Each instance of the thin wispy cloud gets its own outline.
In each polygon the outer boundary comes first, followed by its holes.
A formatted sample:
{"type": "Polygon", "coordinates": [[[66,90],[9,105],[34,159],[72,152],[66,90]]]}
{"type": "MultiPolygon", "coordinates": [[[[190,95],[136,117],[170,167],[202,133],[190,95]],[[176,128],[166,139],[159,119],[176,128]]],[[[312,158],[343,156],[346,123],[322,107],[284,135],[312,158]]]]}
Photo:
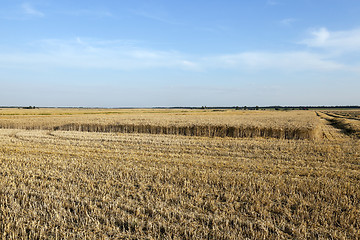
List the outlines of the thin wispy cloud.
{"type": "Polygon", "coordinates": [[[264,70],[269,69],[281,71],[290,71],[290,72],[315,70],[320,71],[328,71],[345,70],[349,68],[344,65],[333,60],[329,59],[324,55],[316,54],[303,51],[297,52],[244,52],[242,53],[217,56],[210,59],[214,64],[227,68],[238,68],[258,70],[264,70]]]}
{"type": "Polygon", "coordinates": [[[219,33],[228,32],[232,29],[230,27],[222,24],[216,24],[212,26],[196,28],[196,30],[201,31],[213,33],[219,33]]]}
{"type": "Polygon", "coordinates": [[[95,69],[125,70],[129,71],[137,69],[167,68],[188,70],[197,68],[197,64],[179,52],[173,51],[162,51],[129,46],[129,44],[118,44],[122,41],[115,41],[107,43],[104,41],[99,41],[84,39],[78,37],[72,40],[67,40],[53,39],[43,40],[32,45],[34,48],[39,49],[35,52],[13,52],[6,54],[0,54],[0,63],[5,64],[10,67],[19,68],[31,66],[35,68],[41,68],[46,65],[50,68],[67,67],[72,68],[95,69]]]}
{"type": "Polygon", "coordinates": [[[45,15],[44,13],[38,10],[29,3],[23,3],[21,6],[22,11],[27,15],[31,16],[40,17],[44,17],[45,15]]]}
{"type": "Polygon", "coordinates": [[[114,14],[109,11],[105,10],[97,10],[85,9],[82,9],[78,10],[65,12],[65,14],[75,16],[81,17],[86,16],[92,16],[101,18],[104,17],[114,17],[114,14]]]}
{"type": "Polygon", "coordinates": [[[277,5],[280,3],[278,1],[272,0],[268,0],[267,3],[267,5],[277,5]]]}
{"type": "Polygon", "coordinates": [[[177,25],[181,25],[181,23],[173,20],[166,16],[166,14],[159,14],[153,13],[150,11],[143,10],[137,9],[132,9],[128,11],[137,16],[157,21],[168,24],[177,25]]]}
{"type": "Polygon", "coordinates": [[[72,40],[50,39],[40,41],[33,45],[35,52],[11,52],[7,54],[0,54],[0,64],[16,68],[31,67],[42,69],[45,65],[49,68],[67,67],[71,68],[125,70],[127,71],[153,69],[180,69],[186,71],[212,71],[216,69],[231,69],[240,71],[267,70],[275,70],[279,72],[320,71],[354,71],[359,67],[344,64],[325,53],[321,54],[304,51],[274,52],[243,52],[231,54],[223,54],[202,56],[198,55],[193,55],[176,51],[167,51],[150,49],[138,47],[135,43],[120,40],[114,41],[101,41],[77,37],[72,40]]]}
{"type": "Polygon", "coordinates": [[[291,26],[293,23],[297,21],[297,19],[293,18],[284,18],[286,19],[282,19],[280,22],[281,25],[286,26],[291,26]]]}
{"type": "Polygon", "coordinates": [[[328,50],[341,51],[345,52],[350,51],[360,51],[360,29],[356,29],[344,31],[330,31],[326,28],[322,28],[316,29],[310,32],[311,37],[299,42],[301,44],[307,45],[308,47],[328,49],[328,50]]]}

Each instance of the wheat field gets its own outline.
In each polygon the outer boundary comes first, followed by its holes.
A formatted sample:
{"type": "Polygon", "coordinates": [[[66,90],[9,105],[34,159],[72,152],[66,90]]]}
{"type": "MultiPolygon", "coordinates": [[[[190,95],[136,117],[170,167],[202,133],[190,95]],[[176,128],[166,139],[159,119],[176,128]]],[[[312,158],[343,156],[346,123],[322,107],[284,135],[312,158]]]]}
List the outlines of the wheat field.
{"type": "Polygon", "coordinates": [[[360,144],[355,119],[346,119],[347,125],[338,124],[340,114],[335,112],[293,111],[240,111],[127,109],[123,110],[95,109],[1,109],[0,114],[0,233],[1,239],[360,239],[360,144]],[[168,126],[195,130],[181,131],[166,131],[168,126]],[[238,129],[238,134],[231,135],[229,129],[238,129]],[[118,126],[133,126],[126,130],[118,126]],[[203,132],[197,129],[206,128],[203,132]]]}
{"type": "Polygon", "coordinates": [[[168,134],[194,136],[219,137],[267,137],[285,139],[315,139],[319,137],[319,121],[314,112],[303,112],[299,111],[287,112],[263,111],[243,111],[225,110],[221,111],[215,110],[179,110],[159,109],[155,110],[149,109],[113,109],[112,111],[101,109],[33,109],[29,110],[19,109],[3,109],[0,113],[0,128],[17,128],[31,130],[37,129],[48,130],[82,131],[95,132],[149,133],[156,134],[168,134]]]}

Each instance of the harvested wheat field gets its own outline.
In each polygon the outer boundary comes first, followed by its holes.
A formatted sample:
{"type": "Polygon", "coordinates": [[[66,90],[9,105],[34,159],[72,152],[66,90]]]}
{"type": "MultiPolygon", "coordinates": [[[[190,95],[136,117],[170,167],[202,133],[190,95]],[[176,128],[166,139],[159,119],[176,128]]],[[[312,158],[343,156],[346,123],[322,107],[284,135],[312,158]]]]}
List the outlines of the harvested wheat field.
{"type": "Polygon", "coordinates": [[[360,142],[356,119],[344,119],[347,115],[338,113],[305,111],[264,111],[160,110],[58,109],[1,109],[0,114],[0,232],[2,239],[360,239],[360,142]]]}

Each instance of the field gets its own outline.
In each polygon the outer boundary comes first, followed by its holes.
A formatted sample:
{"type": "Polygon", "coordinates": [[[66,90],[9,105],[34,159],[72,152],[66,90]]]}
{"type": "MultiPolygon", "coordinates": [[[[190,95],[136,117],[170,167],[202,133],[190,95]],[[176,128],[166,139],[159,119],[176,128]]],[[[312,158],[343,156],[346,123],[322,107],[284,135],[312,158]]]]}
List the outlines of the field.
{"type": "Polygon", "coordinates": [[[304,113],[302,112],[286,112],[278,113],[270,111],[254,111],[250,115],[248,111],[220,111],[212,110],[208,111],[194,110],[137,110],[117,110],[107,111],[99,109],[50,109],[22,110],[16,109],[14,110],[4,110],[0,112],[0,128],[17,128],[31,130],[37,129],[48,130],[68,130],[98,132],[144,133],[185,135],[190,136],[225,137],[269,137],[287,139],[317,139],[319,131],[319,119],[315,117],[313,112],[304,113]]]}
{"type": "Polygon", "coordinates": [[[360,110],[356,110],[358,111],[326,111],[317,113],[318,115],[319,116],[329,121],[335,127],[342,130],[345,134],[357,136],[357,138],[360,138],[360,110]]]}
{"type": "Polygon", "coordinates": [[[122,109],[0,109],[0,234],[3,239],[344,239],[360,239],[360,146],[358,122],[354,117],[358,112],[352,111],[351,116],[335,111],[243,111],[122,109]]]}

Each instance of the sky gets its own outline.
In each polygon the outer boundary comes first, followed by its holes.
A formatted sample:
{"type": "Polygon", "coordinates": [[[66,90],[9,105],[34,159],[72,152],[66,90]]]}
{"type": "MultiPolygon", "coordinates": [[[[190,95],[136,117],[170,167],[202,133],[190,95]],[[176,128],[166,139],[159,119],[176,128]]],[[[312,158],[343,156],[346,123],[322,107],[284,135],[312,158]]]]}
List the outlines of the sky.
{"type": "Polygon", "coordinates": [[[157,0],[76,0],[31,0],[27,1],[9,0],[0,0],[0,106],[85,107],[160,107],[183,106],[280,106],[360,105],[360,0],[257,0],[251,1],[229,0],[185,0],[179,1],[157,0]]]}

